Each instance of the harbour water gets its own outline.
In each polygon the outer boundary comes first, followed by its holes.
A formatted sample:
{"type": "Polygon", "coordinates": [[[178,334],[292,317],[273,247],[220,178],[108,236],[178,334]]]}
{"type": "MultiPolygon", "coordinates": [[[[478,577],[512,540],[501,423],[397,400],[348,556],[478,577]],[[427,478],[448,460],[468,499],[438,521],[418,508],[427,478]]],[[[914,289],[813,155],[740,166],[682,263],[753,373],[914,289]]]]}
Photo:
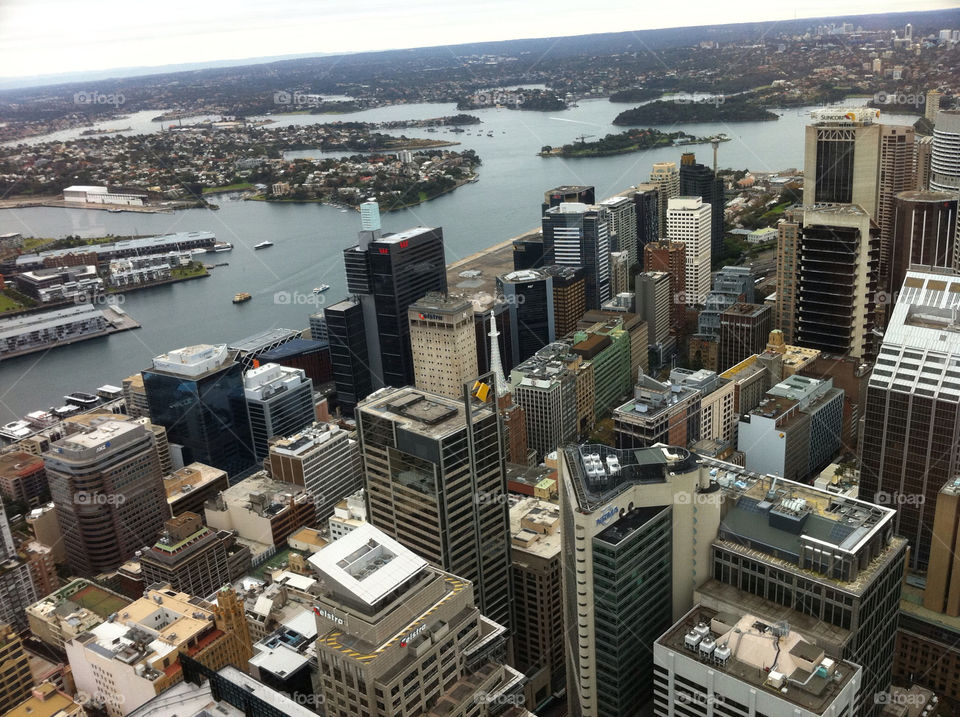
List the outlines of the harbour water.
{"type": "MultiPolygon", "coordinates": [[[[102,384],[119,384],[123,378],[148,366],[153,355],[188,344],[230,342],[268,328],[305,328],[308,315],[345,296],[341,250],[355,242],[359,221],[358,213],[324,205],[241,201],[238,195],[218,195],[219,211],[195,209],[152,215],[38,207],[0,211],[0,231],[42,237],[123,235],[208,230],[235,246],[232,252],[201,256],[208,263],[230,262],[213,270],[210,277],[125,294],[122,305],[144,328],[0,362],[0,423],[11,421],[29,411],[62,404],[64,395],[76,390],[91,391],[102,384]],[[252,301],[234,305],[231,297],[243,291],[253,294],[252,301]],[[268,239],[275,246],[254,252],[253,245],[268,239]],[[318,296],[311,290],[326,282],[332,289],[318,296]]],[[[682,151],[694,151],[699,161],[709,164],[713,159],[710,144],[662,149],[603,158],[571,159],[536,157],[542,146],[569,143],[578,135],[603,135],[624,130],[611,124],[613,117],[631,106],[589,99],[564,112],[546,113],[490,109],[472,111],[483,123],[468,127],[469,133],[425,133],[423,129],[392,130],[390,134],[460,141],[459,149],[475,149],[481,158],[480,180],[422,205],[383,215],[384,230],[395,231],[418,225],[443,226],[447,261],[452,262],[537,226],[543,191],[561,184],[592,184],[601,198],[647,180],[653,161],[678,161],[682,151]]],[[[703,136],[726,133],[732,140],[719,145],[719,166],[763,172],[802,167],[803,133],[811,108],[782,110],[780,121],[690,124],[658,127],[703,136]]],[[[452,104],[396,105],[347,115],[273,117],[279,126],[323,121],[376,121],[427,118],[458,113],[452,104]]],[[[159,130],[159,123],[148,122],[159,110],[101,124],[97,127],[135,127],[141,131],[159,130]]],[[[883,115],[883,122],[911,124],[916,117],[883,115]]],[[[78,136],[79,129],[57,134],[60,140],[78,136]]],[[[307,149],[287,156],[318,156],[307,149]]]]}

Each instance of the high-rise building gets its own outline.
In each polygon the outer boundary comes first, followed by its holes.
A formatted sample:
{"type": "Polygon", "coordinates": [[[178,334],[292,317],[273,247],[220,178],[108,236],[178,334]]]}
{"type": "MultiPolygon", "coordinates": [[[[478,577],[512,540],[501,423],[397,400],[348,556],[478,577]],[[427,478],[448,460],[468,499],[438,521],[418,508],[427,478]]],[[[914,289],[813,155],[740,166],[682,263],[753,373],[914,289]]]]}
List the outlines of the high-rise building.
{"type": "MultiPolygon", "coordinates": [[[[655,186],[657,191],[659,239],[667,237],[667,212],[669,200],[680,197],[680,180],[678,168],[675,162],[660,162],[653,164],[650,176],[650,183],[655,186]]],[[[649,271],[651,267],[646,267],[649,271]]]]}
{"type": "Polygon", "coordinates": [[[478,375],[476,338],[473,303],[466,299],[446,296],[438,293],[430,293],[410,306],[408,316],[416,387],[454,398],[460,398],[463,383],[478,375]]]}
{"type": "Polygon", "coordinates": [[[678,197],[669,200],[667,208],[667,239],[684,243],[685,250],[685,292],[682,302],[689,306],[702,304],[710,290],[711,270],[711,206],[705,203],[698,197],[678,197]]]}
{"type": "Polygon", "coordinates": [[[960,380],[957,369],[960,364],[960,328],[957,323],[957,313],[960,308],[960,278],[957,274],[908,271],[885,332],[875,368],[868,382],[861,450],[861,475],[860,494],[867,499],[897,506],[896,531],[911,542],[911,567],[922,569],[928,563],[935,506],[939,489],[960,471],[960,380]]]}
{"type": "Polygon", "coordinates": [[[799,277],[796,296],[796,320],[793,343],[837,355],[849,355],[854,358],[868,359],[875,355],[876,338],[873,331],[877,296],[878,229],[865,210],[855,205],[817,207],[804,212],[797,253],[799,277]]]}
{"type": "Polygon", "coordinates": [[[565,689],[565,670],[561,573],[560,513],[558,505],[536,498],[525,498],[510,508],[512,544],[512,570],[515,589],[516,623],[513,639],[515,666],[527,675],[527,705],[538,706],[565,689]]]}
{"type": "Polygon", "coordinates": [[[959,548],[960,534],[960,476],[947,481],[941,488],[937,496],[932,529],[933,536],[931,542],[926,584],[924,589],[923,606],[930,611],[952,617],[960,617],[960,573],[955,556],[959,548]]]}
{"type": "Polygon", "coordinates": [[[142,373],[152,421],[167,429],[168,440],[183,447],[184,463],[197,461],[225,470],[233,481],[254,465],[255,460],[245,399],[242,368],[224,344],[214,346],[202,344],[174,350],[153,359],[153,365],[142,373]]]}
{"type": "Polygon", "coordinates": [[[0,623],[0,711],[6,714],[29,696],[33,683],[29,659],[19,635],[9,624],[0,623]]]}
{"type": "Polygon", "coordinates": [[[38,507],[49,494],[43,460],[39,457],[22,451],[13,451],[0,455],[0,491],[7,500],[20,502],[31,507],[38,507]]]}
{"type": "Polygon", "coordinates": [[[500,353],[499,332],[495,313],[491,308],[490,315],[490,331],[488,336],[490,345],[489,370],[495,384],[497,407],[504,429],[504,440],[507,462],[516,465],[526,465],[532,461],[528,447],[525,412],[522,407],[514,403],[512,388],[505,375],[500,353]]]}
{"type": "Polygon", "coordinates": [[[627,263],[628,268],[634,266],[638,261],[637,232],[637,212],[633,197],[620,195],[603,200],[597,203],[608,210],[610,233],[609,247],[611,252],[625,252],[628,258],[627,263]]]}
{"type": "Polygon", "coordinates": [[[925,191],[929,190],[933,147],[933,137],[929,135],[920,135],[915,133],[914,152],[914,164],[915,184],[914,188],[918,191],[925,191]]]}
{"type": "Polygon", "coordinates": [[[580,203],[591,205],[596,204],[595,193],[595,187],[588,185],[562,185],[545,192],[542,207],[542,214],[545,214],[549,209],[557,207],[562,203],[580,203]]]}
{"type": "Polygon", "coordinates": [[[124,379],[123,378],[122,385],[126,414],[133,418],[149,417],[149,404],[147,397],[142,374],[138,373],[124,379]]]}
{"type": "Polygon", "coordinates": [[[300,432],[274,442],[270,447],[268,462],[270,475],[275,480],[303,487],[315,503],[317,520],[323,522],[333,515],[336,504],[363,487],[364,479],[359,446],[355,436],[334,424],[326,423],[317,423],[300,432]]]}
{"type": "Polygon", "coordinates": [[[882,288],[892,300],[900,290],[907,271],[911,268],[960,268],[960,249],[956,243],[957,195],[943,192],[922,191],[907,191],[896,195],[895,217],[891,247],[891,265],[887,284],[882,288]]]}
{"type": "Polygon", "coordinates": [[[611,252],[609,255],[611,296],[615,298],[610,300],[619,300],[620,297],[631,290],[630,281],[630,264],[628,254],[622,252],[611,252]]]}
{"type": "Polygon", "coordinates": [[[473,582],[483,614],[505,626],[512,626],[509,532],[503,438],[496,406],[472,399],[469,404],[414,388],[387,389],[375,393],[357,407],[357,426],[364,461],[370,523],[435,564],[473,582]]]}
{"type": "Polygon", "coordinates": [[[514,271],[539,268],[552,263],[552,257],[546,254],[540,230],[532,233],[523,235],[513,240],[512,244],[513,250],[513,267],[514,271]]]}
{"type": "Polygon", "coordinates": [[[643,373],[637,377],[633,399],[615,409],[613,414],[615,441],[619,449],[645,448],[660,443],[685,447],[699,440],[701,397],[700,391],[684,385],[658,381],[653,377],[643,373]]]}
{"type": "Polygon", "coordinates": [[[576,325],[586,311],[585,274],[584,269],[577,267],[550,265],[542,270],[551,275],[553,282],[553,295],[554,337],[564,337],[576,329],[576,325]]]}
{"type": "Polygon", "coordinates": [[[799,268],[800,234],[803,213],[801,208],[794,207],[787,210],[784,218],[779,223],[777,229],[776,299],[774,321],[776,328],[783,332],[785,342],[791,345],[795,341],[799,268]]]}
{"type": "Polygon", "coordinates": [[[603,207],[574,202],[570,203],[566,202],[546,210],[542,219],[544,252],[552,257],[552,262],[559,265],[580,267],[584,269],[586,280],[586,303],[588,309],[597,309],[611,298],[609,268],[609,212],[603,207]]]}
{"type": "Polygon", "coordinates": [[[329,342],[329,337],[326,321],[323,310],[321,310],[309,316],[309,324],[310,338],[315,341],[329,342]]]}
{"type": "Polygon", "coordinates": [[[814,122],[806,127],[805,146],[803,203],[805,207],[822,203],[857,204],[872,218],[876,218],[880,155],[879,142],[880,133],[879,110],[863,107],[818,110],[813,113],[814,122]]]}
{"type": "Polygon", "coordinates": [[[289,368],[272,363],[266,363],[247,370],[244,375],[244,391],[251,434],[256,458],[260,461],[268,455],[270,439],[290,435],[313,423],[315,416],[312,382],[302,369],[289,368]]]}
{"type": "Polygon", "coordinates": [[[588,365],[593,374],[594,396],[593,415],[602,417],[628,393],[632,384],[631,339],[629,332],[624,327],[622,318],[610,318],[578,330],[569,340],[570,352],[581,357],[583,365],[588,365]]]}
{"type": "MultiPolygon", "coordinates": [[[[320,694],[327,714],[354,715],[385,717],[422,714],[473,715],[484,717],[503,714],[519,717],[524,713],[515,706],[522,701],[523,675],[504,664],[506,653],[505,627],[481,613],[474,599],[474,584],[438,568],[373,525],[364,524],[312,555],[308,561],[320,577],[320,591],[313,600],[317,639],[315,648],[321,683],[320,694]]],[[[357,408],[362,421],[367,408],[357,408]]]]}
{"type": "MultiPolygon", "coordinates": [[[[578,433],[578,403],[576,373],[568,367],[573,359],[566,344],[556,343],[549,345],[513,369],[509,375],[515,402],[524,409],[528,447],[536,453],[537,460],[541,460],[564,443],[574,440],[578,433]]],[[[594,400],[588,400],[592,409],[594,400]]]]}
{"type": "MultiPolygon", "coordinates": [[[[697,333],[701,335],[712,335],[719,339],[722,313],[737,303],[754,304],[755,288],[753,271],[750,267],[736,266],[725,266],[713,275],[713,286],[706,298],[697,320],[697,333]]],[[[757,350],[745,353],[744,358],[757,350]]]]}
{"type": "MultiPolygon", "coordinates": [[[[372,376],[372,388],[411,385],[415,380],[407,313],[408,307],[430,292],[447,292],[445,259],[442,228],[417,227],[398,233],[381,233],[377,202],[369,201],[361,205],[361,228],[358,244],[343,251],[348,291],[360,305],[366,346],[367,369],[372,376]]],[[[349,345],[342,335],[334,330],[330,309],[325,309],[331,345],[336,341],[349,345]]],[[[348,358],[331,347],[334,373],[338,373],[338,362],[348,358]]],[[[360,400],[363,396],[350,392],[349,400],[341,399],[341,404],[350,409],[352,399],[360,400]]],[[[357,363],[357,356],[348,356],[351,362],[357,363]]]]}
{"type": "Polygon", "coordinates": [[[163,476],[164,489],[167,497],[168,511],[167,517],[173,517],[186,512],[202,514],[204,503],[229,487],[228,477],[225,471],[196,462],[163,476]]]}
{"type": "Polygon", "coordinates": [[[655,345],[665,345],[670,338],[672,302],[672,282],[671,275],[664,271],[647,271],[636,275],[635,287],[637,306],[637,312],[647,324],[648,338],[649,343],[655,345]]]}
{"type": "Polygon", "coordinates": [[[723,252],[724,218],[725,197],[723,180],[715,175],[714,170],[707,166],[696,162],[693,153],[689,153],[690,162],[682,161],[679,170],[679,196],[698,196],[711,207],[711,252],[713,256],[720,256],[723,252]]]}
{"type": "Polygon", "coordinates": [[[215,531],[203,525],[200,515],[188,512],[167,520],[157,541],[141,551],[140,564],[145,586],[161,583],[170,584],[174,590],[206,598],[221,587],[242,576],[230,573],[228,551],[233,549],[234,535],[226,531],[215,531]]]}
{"type": "Polygon", "coordinates": [[[359,302],[353,299],[345,299],[325,308],[324,312],[329,338],[330,355],[337,400],[339,404],[349,412],[361,400],[373,391],[373,382],[370,370],[369,354],[364,327],[363,310],[359,302]]]}
{"type": "Polygon", "coordinates": [[[960,188],[960,110],[941,110],[937,113],[931,158],[930,190],[946,192],[956,195],[960,188]]]}
{"type": "Polygon", "coordinates": [[[659,194],[656,184],[639,184],[634,187],[633,200],[635,205],[637,234],[637,260],[641,269],[650,270],[645,264],[645,247],[650,243],[658,241],[660,237],[661,226],[659,222],[659,194]]]}
{"type": "Polygon", "coordinates": [[[88,576],[113,570],[157,536],[167,515],[167,502],[153,433],[140,424],[106,419],[86,431],[77,433],[55,442],[44,456],[52,495],[67,551],[67,562],[76,574],[88,576]]]}
{"type": "Polygon", "coordinates": [[[902,192],[913,190],[916,184],[914,130],[912,126],[884,125],[880,126],[879,168],[877,191],[877,213],[875,218],[880,230],[880,259],[878,268],[881,284],[885,284],[891,269],[897,195],[902,192]]]}
{"type": "Polygon", "coordinates": [[[555,340],[555,317],[553,275],[549,272],[537,270],[525,270],[501,275],[496,278],[497,293],[503,297],[503,301],[510,316],[509,325],[511,333],[512,365],[524,361],[546,345],[555,340]]]}
{"type": "Polygon", "coordinates": [[[644,267],[646,271],[660,271],[668,273],[671,277],[671,327],[674,334],[682,332],[685,322],[685,304],[682,299],[686,294],[686,247],[683,242],[666,240],[650,243],[645,248],[645,254],[644,267]]]}
{"type": "Polygon", "coordinates": [[[227,346],[228,352],[235,354],[234,358],[242,367],[244,372],[256,366],[258,362],[263,363],[259,358],[265,353],[282,346],[291,341],[300,339],[302,331],[298,330],[281,328],[272,328],[264,330],[230,343],[227,346]]]}
{"type": "Polygon", "coordinates": [[[766,346],[770,331],[773,327],[771,307],[762,304],[736,303],[726,309],[720,314],[719,337],[719,366],[723,371],[737,364],[752,355],[762,353],[766,346]]]}
{"type": "Polygon", "coordinates": [[[936,90],[928,90],[925,97],[924,117],[935,125],[940,108],[942,93],[936,90]]]}

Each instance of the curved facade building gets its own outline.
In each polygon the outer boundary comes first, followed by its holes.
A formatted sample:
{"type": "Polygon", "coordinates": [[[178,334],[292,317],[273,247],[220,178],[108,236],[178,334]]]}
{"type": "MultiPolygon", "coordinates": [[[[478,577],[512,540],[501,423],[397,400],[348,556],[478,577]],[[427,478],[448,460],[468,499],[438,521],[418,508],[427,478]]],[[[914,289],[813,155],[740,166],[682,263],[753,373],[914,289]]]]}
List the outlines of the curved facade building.
{"type": "Polygon", "coordinates": [[[955,195],[960,191],[960,110],[941,110],[937,115],[934,132],[933,147],[931,160],[930,191],[938,191],[949,192],[955,195]]]}
{"type": "Polygon", "coordinates": [[[900,290],[907,272],[911,265],[928,268],[937,267],[958,267],[956,238],[957,192],[909,191],[897,194],[891,249],[891,267],[888,284],[884,289],[891,297],[896,295],[900,290]]]}

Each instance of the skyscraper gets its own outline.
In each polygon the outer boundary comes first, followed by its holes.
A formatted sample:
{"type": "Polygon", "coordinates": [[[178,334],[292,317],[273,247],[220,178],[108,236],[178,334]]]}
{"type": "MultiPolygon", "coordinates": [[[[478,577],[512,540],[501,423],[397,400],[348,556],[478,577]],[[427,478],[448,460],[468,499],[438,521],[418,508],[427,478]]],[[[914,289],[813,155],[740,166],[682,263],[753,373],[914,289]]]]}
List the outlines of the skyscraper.
{"type": "Polygon", "coordinates": [[[597,203],[608,210],[610,230],[610,251],[626,252],[628,258],[628,267],[635,265],[638,260],[637,233],[637,213],[634,201],[630,196],[614,196],[597,203]]]}
{"type": "Polygon", "coordinates": [[[581,203],[591,205],[595,204],[595,187],[588,185],[562,185],[545,192],[542,207],[542,214],[545,214],[549,209],[557,207],[562,203],[581,203]]]}
{"type": "Polygon", "coordinates": [[[513,272],[498,276],[496,280],[497,292],[503,299],[506,309],[510,316],[511,345],[513,352],[511,359],[511,366],[524,361],[546,345],[555,340],[555,325],[553,275],[545,271],[535,270],[513,272]]]}
{"type": "Polygon", "coordinates": [[[787,210],[784,217],[779,223],[777,228],[778,234],[776,275],[777,285],[774,325],[783,332],[785,342],[792,345],[795,341],[797,298],[799,281],[798,277],[799,271],[800,231],[802,224],[802,208],[794,207],[787,210]]]}
{"type": "Polygon", "coordinates": [[[934,130],[933,146],[931,160],[930,190],[947,192],[956,195],[960,188],[960,110],[940,110],[937,114],[936,124],[934,130]]]}
{"type": "MultiPolygon", "coordinates": [[[[343,251],[348,291],[354,296],[362,311],[367,361],[373,389],[388,386],[398,387],[413,384],[415,379],[409,333],[408,308],[416,301],[432,291],[446,293],[447,285],[442,228],[417,227],[398,233],[381,233],[378,206],[370,200],[361,205],[361,228],[358,244],[343,251]]],[[[347,359],[342,348],[351,346],[357,337],[348,342],[343,335],[335,332],[330,308],[326,314],[335,375],[350,372],[337,364],[347,359]],[[341,343],[341,350],[333,352],[333,343],[341,343]]],[[[352,391],[339,400],[346,406],[363,397],[352,391]]],[[[349,360],[356,363],[358,357],[350,355],[349,360]]]]}
{"type": "Polygon", "coordinates": [[[366,489],[370,507],[369,522],[424,558],[472,582],[483,614],[505,626],[512,626],[509,533],[503,441],[496,405],[471,399],[469,404],[410,387],[378,390],[357,407],[357,425],[365,465],[366,489]]]}
{"type": "Polygon", "coordinates": [[[941,487],[960,471],[960,327],[957,322],[957,313],[960,308],[960,275],[950,272],[941,273],[908,271],[885,332],[875,368],[868,382],[862,443],[860,494],[868,499],[897,506],[896,532],[911,541],[911,566],[921,569],[927,565],[936,500],[941,487]]]}
{"type": "Polygon", "coordinates": [[[723,250],[724,220],[725,197],[723,180],[717,177],[713,170],[707,166],[696,162],[693,153],[689,153],[691,162],[682,162],[679,171],[679,196],[699,196],[703,201],[711,206],[711,252],[713,256],[720,256],[723,250]]]}
{"type": "Polygon", "coordinates": [[[956,241],[957,195],[944,192],[920,191],[908,191],[897,194],[891,248],[891,266],[887,284],[881,288],[893,298],[900,290],[907,271],[911,266],[933,268],[960,268],[960,258],[956,241]]]}
{"type": "Polygon", "coordinates": [[[683,329],[685,322],[685,305],[683,298],[686,294],[686,245],[680,241],[665,240],[651,243],[645,247],[645,259],[644,263],[645,271],[652,272],[667,272],[671,278],[671,328],[674,334],[679,334],[683,329]]]}
{"type": "Polygon", "coordinates": [[[369,349],[367,345],[363,316],[363,309],[356,299],[345,299],[325,308],[324,313],[328,333],[332,370],[338,404],[350,413],[358,402],[373,391],[373,379],[370,368],[369,349]]]}
{"type": "Polygon", "coordinates": [[[542,219],[543,240],[545,254],[552,256],[554,264],[584,268],[586,280],[586,303],[588,309],[598,309],[611,298],[609,268],[609,222],[607,210],[600,206],[566,202],[546,210],[542,219]]]}
{"type": "MultiPolygon", "coordinates": [[[[528,445],[540,460],[564,443],[575,439],[578,434],[578,400],[576,375],[568,366],[580,357],[571,356],[568,345],[558,342],[546,346],[529,359],[514,367],[509,376],[515,401],[525,411],[528,445]]],[[[591,409],[594,403],[589,400],[591,409]]]]}
{"type": "Polygon", "coordinates": [[[669,340],[671,324],[670,319],[672,298],[671,287],[671,277],[667,272],[659,271],[648,271],[637,275],[636,281],[637,312],[647,324],[649,344],[665,344],[669,340]]]}
{"type": "Polygon", "coordinates": [[[408,315],[415,379],[415,385],[419,388],[453,398],[461,398],[463,383],[478,375],[476,338],[473,305],[468,299],[448,297],[438,293],[430,293],[410,306],[408,315]]]}
{"type": "Polygon", "coordinates": [[[739,363],[751,355],[762,353],[766,345],[772,325],[772,313],[770,307],[762,304],[736,303],[726,309],[720,314],[719,331],[719,366],[722,372],[739,363]]]}
{"type": "Polygon", "coordinates": [[[885,284],[890,272],[891,255],[893,240],[897,195],[901,192],[913,190],[916,183],[916,176],[914,160],[915,144],[913,126],[880,125],[880,143],[877,192],[877,214],[875,218],[880,229],[880,252],[878,268],[881,284],[885,284]]]}
{"type": "Polygon", "coordinates": [[[586,312],[585,273],[582,268],[554,265],[544,267],[543,271],[551,275],[553,282],[553,293],[554,337],[563,337],[576,329],[577,323],[586,312]]]}
{"type": "Polygon", "coordinates": [[[312,381],[306,377],[303,370],[286,367],[270,362],[250,369],[244,374],[244,392],[255,454],[260,461],[267,456],[269,449],[268,443],[271,438],[290,435],[311,424],[316,417],[313,399],[312,381]]]}
{"type": "Polygon", "coordinates": [[[659,194],[656,184],[637,184],[633,196],[636,212],[637,238],[637,260],[641,269],[650,270],[644,263],[645,259],[645,247],[649,244],[659,240],[661,228],[659,217],[659,194]]]}
{"type": "Polygon", "coordinates": [[[679,197],[669,200],[667,211],[667,239],[684,243],[685,250],[685,291],[682,302],[689,306],[702,304],[710,290],[711,270],[711,207],[698,197],[679,197]]]}
{"type": "Polygon", "coordinates": [[[23,631],[27,625],[26,608],[40,597],[37,593],[35,583],[32,578],[30,564],[18,555],[4,507],[0,503],[0,625],[4,624],[12,626],[17,631],[23,631]]]}
{"type": "Polygon", "coordinates": [[[158,535],[167,516],[167,502],[153,433],[138,423],[105,419],[87,430],[73,434],[53,443],[49,452],[44,455],[52,494],[67,551],[67,560],[72,570],[79,575],[90,576],[113,570],[158,535]]]}
{"type": "Polygon", "coordinates": [[[661,162],[653,164],[649,182],[657,188],[659,239],[667,236],[667,211],[669,200],[680,196],[680,182],[679,173],[675,162],[661,162]]]}
{"type": "Polygon", "coordinates": [[[183,446],[184,463],[199,462],[225,470],[233,481],[253,466],[255,461],[244,393],[242,368],[224,344],[214,346],[201,344],[171,351],[154,358],[152,366],[142,372],[152,422],[166,428],[169,442],[183,446]]]}
{"type": "Polygon", "coordinates": [[[926,119],[935,124],[937,120],[937,116],[940,110],[940,108],[942,93],[936,90],[928,90],[925,97],[924,115],[926,119]]]}

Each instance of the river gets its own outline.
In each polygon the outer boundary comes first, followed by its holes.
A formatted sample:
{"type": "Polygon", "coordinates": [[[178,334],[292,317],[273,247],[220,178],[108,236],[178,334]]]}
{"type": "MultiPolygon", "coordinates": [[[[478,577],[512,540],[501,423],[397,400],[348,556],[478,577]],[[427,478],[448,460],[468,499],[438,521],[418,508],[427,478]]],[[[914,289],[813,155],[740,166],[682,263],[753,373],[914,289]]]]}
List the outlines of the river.
{"type": "MultiPolygon", "coordinates": [[[[271,327],[301,328],[324,301],[335,302],[345,295],[341,250],[354,243],[359,226],[358,213],[316,204],[282,204],[239,200],[236,195],[218,195],[219,211],[192,209],[169,214],[116,213],[44,207],[0,210],[0,231],[42,237],[123,235],[208,230],[236,246],[232,252],[205,256],[207,263],[230,262],[206,278],[128,293],[121,306],[142,324],[142,328],[0,362],[0,423],[11,421],[29,411],[63,404],[63,395],[77,390],[90,391],[103,384],[119,385],[122,379],[148,366],[152,356],[188,344],[230,342],[271,327]],[[238,291],[251,292],[254,300],[235,306],[230,299],[238,291]],[[269,238],[276,245],[256,252],[253,245],[269,238]],[[333,287],[321,296],[311,290],[323,282],[333,287]]],[[[427,133],[422,129],[393,130],[392,134],[460,141],[460,149],[475,149],[481,158],[480,181],[416,207],[383,215],[384,230],[397,231],[416,225],[442,226],[449,263],[537,226],[543,191],[561,184],[594,184],[600,199],[647,180],[653,161],[679,161],[681,151],[695,151],[700,162],[712,163],[710,145],[661,149],[603,158],[567,159],[537,157],[540,146],[570,143],[577,135],[603,135],[624,130],[610,121],[629,105],[586,99],[565,112],[546,113],[490,109],[472,111],[483,123],[468,128],[471,134],[427,133]]],[[[781,110],[780,121],[694,124],[657,127],[665,131],[680,129],[700,137],[725,132],[732,140],[719,145],[719,166],[765,172],[803,166],[803,133],[811,108],[781,110]]],[[[320,121],[378,121],[428,118],[457,113],[452,103],[393,106],[336,116],[298,115],[272,118],[279,124],[308,124],[320,121]]],[[[157,110],[96,125],[100,127],[135,127],[142,132],[160,129],[148,120],[161,112],[157,110]]],[[[885,123],[912,123],[916,117],[884,115],[885,123]]],[[[79,129],[57,133],[58,140],[76,137],[79,129]]],[[[319,153],[304,150],[287,156],[313,156],[319,153]]]]}

